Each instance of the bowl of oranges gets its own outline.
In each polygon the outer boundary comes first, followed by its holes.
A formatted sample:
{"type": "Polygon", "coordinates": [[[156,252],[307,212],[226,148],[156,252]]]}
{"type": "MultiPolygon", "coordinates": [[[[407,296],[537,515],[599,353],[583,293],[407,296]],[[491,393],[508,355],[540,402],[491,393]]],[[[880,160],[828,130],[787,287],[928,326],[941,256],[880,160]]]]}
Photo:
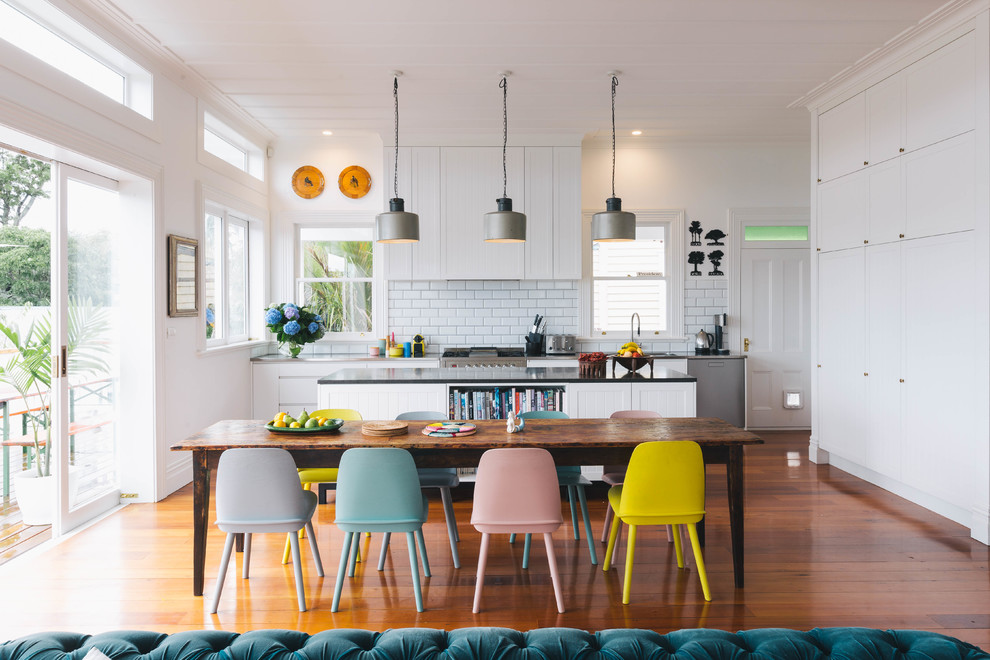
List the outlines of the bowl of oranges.
{"type": "Polygon", "coordinates": [[[316,411],[311,415],[304,409],[298,417],[294,417],[285,412],[279,412],[264,427],[270,431],[278,433],[313,433],[335,431],[343,425],[343,420],[320,415],[320,411],[316,411]]]}

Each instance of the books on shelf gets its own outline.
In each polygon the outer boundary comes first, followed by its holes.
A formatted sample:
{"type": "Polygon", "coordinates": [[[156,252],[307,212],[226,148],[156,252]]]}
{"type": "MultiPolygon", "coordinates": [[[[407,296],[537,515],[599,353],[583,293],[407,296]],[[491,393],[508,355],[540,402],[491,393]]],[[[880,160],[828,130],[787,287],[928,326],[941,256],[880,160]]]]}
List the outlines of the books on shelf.
{"type": "Polygon", "coordinates": [[[564,410],[565,387],[560,385],[540,387],[472,387],[468,388],[450,387],[448,393],[449,419],[466,420],[506,419],[511,410],[518,414],[529,411],[564,410]]]}

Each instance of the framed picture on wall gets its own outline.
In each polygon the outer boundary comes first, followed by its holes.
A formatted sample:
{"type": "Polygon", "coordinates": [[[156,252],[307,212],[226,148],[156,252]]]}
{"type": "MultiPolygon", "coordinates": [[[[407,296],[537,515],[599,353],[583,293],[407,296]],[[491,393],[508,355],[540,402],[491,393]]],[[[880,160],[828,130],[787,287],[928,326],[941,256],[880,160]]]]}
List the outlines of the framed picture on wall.
{"type": "Polygon", "coordinates": [[[168,316],[173,317],[192,317],[198,315],[199,290],[198,273],[198,240],[172,235],[168,235],[168,316]]]}

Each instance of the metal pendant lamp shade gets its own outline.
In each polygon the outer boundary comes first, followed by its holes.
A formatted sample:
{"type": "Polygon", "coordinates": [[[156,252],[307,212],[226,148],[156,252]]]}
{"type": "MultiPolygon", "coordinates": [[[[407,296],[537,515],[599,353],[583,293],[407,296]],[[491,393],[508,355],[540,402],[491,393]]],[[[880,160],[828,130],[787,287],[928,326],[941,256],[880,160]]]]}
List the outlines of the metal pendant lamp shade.
{"type": "Polygon", "coordinates": [[[509,243],[518,242],[524,242],[526,238],[526,215],[512,210],[512,200],[507,197],[506,190],[507,181],[506,164],[507,124],[507,77],[510,73],[506,71],[503,75],[499,85],[503,90],[503,197],[496,199],[497,211],[486,213],[484,217],[484,241],[489,242],[509,243]]]}
{"type": "Polygon", "coordinates": [[[393,72],[394,80],[393,89],[395,113],[395,156],[394,179],[394,196],[389,202],[389,211],[378,214],[376,218],[376,227],[377,243],[412,243],[420,241],[419,224],[419,218],[417,214],[404,211],[404,200],[398,196],[398,187],[397,183],[398,171],[398,77],[403,72],[397,71],[393,72]]]}
{"type": "Polygon", "coordinates": [[[615,93],[618,82],[616,72],[610,73],[611,85],[612,120],[612,196],[606,200],[606,211],[593,214],[592,223],[592,240],[596,242],[623,241],[634,241],[636,237],[636,221],[634,213],[621,211],[621,199],[615,196],[615,93]]]}

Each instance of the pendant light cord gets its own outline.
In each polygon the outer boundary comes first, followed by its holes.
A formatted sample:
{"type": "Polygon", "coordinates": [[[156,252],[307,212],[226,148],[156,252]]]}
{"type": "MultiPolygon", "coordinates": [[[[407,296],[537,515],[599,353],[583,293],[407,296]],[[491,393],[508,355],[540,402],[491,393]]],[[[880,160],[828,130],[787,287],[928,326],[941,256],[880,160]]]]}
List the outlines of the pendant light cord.
{"type": "Polygon", "coordinates": [[[615,164],[616,160],[615,115],[615,102],[616,88],[618,84],[618,78],[613,75],[611,81],[611,100],[612,122],[612,198],[615,198],[615,164]]]}
{"type": "Polygon", "coordinates": [[[503,77],[498,86],[503,89],[503,193],[502,198],[507,197],[507,181],[506,158],[507,132],[507,78],[503,77]]]}
{"type": "Polygon", "coordinates": [[[398,198],[397,178],[398,170],[398,120],[399,116],[398,103],[398,82],[397,75],[394,79],[393,91],[394,99],[395,133],[395,155],[394,178],[394,198],[398,198]]]}

